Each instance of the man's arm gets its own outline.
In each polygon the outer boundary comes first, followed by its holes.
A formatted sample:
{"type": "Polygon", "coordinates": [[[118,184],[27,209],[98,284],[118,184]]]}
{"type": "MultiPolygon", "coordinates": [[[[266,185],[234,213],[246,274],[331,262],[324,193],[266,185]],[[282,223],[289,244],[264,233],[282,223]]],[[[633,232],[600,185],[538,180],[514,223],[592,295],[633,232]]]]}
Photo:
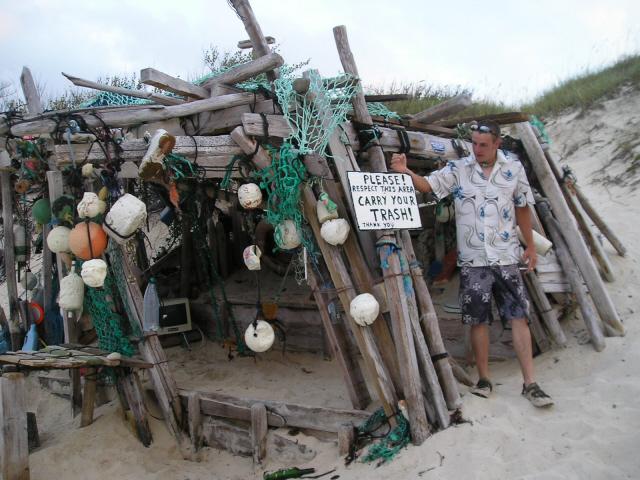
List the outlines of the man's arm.
{"type": "Polygon", "coordinates": [[[427,180],[423,177],[412,172],[407,166],[407,160],[405,154],[393,154],[391,162],[391,166],[396,172],[409,174],[412,177],[415,189],[419,192],[424,193],[428,193],[432,191],[432,187],[427,180]]]}
{"type": "Polygon", "coordinates": [[[524,264],[528,264],[528,269],[523,273],[527,274],[536,267],[537,258],[534,245],[531,213],[528,205],[521,207],[515,207],[515,212],[517,224],[519,226],[527,246],[522,257],[522,261],[524,264]]]}

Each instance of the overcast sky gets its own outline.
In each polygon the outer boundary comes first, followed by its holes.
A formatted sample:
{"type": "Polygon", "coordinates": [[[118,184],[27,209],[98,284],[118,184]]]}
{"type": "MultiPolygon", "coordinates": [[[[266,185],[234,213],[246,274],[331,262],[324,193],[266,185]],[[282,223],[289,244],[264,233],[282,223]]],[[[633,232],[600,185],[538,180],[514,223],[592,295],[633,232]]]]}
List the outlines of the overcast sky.
{"type": "MultiPolygon", "coordinates": [[[[640,0],[540,0],[536,2],[511,1],[353,0],[251,0],[252,7],[265,35],[275,36],[285,62],[292,64],[311,58],[310,66],[326,76],[333,76],[342,71],[331,30],[334,26],[345,25],[361,78],[366,85],[424,81],[428,84],[461,86],[473,89],[478,97],[487,96],[510,103],[534,95],[586,67],[597,68],[624,54],[640,52],[640,0]]],[[[19,76],[24,64],[50,91],[62,93],[69,84],[60,71],[94,81],[98,76],[138,73],[143,68],[152,67],[171,75],[195,78],[204,72],[203,53],[211,44],[223,51],[235,51],[237,42],[248,38],[242,23],[224,0],[129,0],[5,0],[0,3],[0,80],[13,81],[19,86],[19,76]]]]}

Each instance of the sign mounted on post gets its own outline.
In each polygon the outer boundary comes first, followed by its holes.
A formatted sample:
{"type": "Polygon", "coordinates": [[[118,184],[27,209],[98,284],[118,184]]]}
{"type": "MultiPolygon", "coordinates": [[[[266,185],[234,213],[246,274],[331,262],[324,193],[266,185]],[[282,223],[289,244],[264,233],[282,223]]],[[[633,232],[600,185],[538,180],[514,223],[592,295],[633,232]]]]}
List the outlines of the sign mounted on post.
{"type": "Polygon", "coordinates": [[[391,173],[352,172],[347,172],[357,222],[359,230],[382,230],[417,229],[422,227],[415,190],[411,176],[407,174],[391,173]]]}

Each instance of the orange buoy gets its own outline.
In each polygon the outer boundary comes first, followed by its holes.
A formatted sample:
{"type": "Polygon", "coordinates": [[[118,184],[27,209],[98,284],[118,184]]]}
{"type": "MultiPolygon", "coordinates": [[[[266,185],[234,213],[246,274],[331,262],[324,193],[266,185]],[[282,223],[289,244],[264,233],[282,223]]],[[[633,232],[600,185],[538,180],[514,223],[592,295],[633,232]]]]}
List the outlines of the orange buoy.
{"type": "Polygon", "coordinates": [[[80,259],[87,260],[98,258],[104,251],[107,245],[107,237],[102,227],[96,223],[92,222],[87,223],[83,222],[76,225],[71,231],[69,235],[69,246],[72,252],[80,259]]]}

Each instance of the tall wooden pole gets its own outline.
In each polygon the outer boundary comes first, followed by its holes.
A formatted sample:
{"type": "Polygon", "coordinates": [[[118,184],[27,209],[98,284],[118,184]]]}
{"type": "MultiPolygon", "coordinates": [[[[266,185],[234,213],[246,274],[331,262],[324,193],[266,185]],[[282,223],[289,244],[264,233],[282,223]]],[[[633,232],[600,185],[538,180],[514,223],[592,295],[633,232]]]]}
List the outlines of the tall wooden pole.
{"type": "MultiPolygon", "coordinates": [[[[429,435],[428,426],[415,347],[413,340],[410,314],[404,289],[402,277],[397,275],[401,273],[399,257],[395,255],[388,255],[387,260],[389,267],[386,273],[385,284],[389,298],[394,300],[391,304],[391,315],[395,341],[398,354],[398,363],[405,367],[400,369],[406,402],[408,407],[412,441],[415,445],[421,445],[429,435]]],[[[334,35],[341,62],[345,72],[354,76],[358,76],[356,64],[348,42],[346,27],[339,26],[334,28],[334,35]]],[[[373,142],[369,152],[370,161],[374,171],[383,172],[387,171],[383,152],[378,142],[373,142]]],[[[354,111],[360,122],[371,124],[372,120],[367,108],[363,93],[361,92],[353,100],[354,111]]],[[[397,240],[393,231],[380,231],[378,237],[393,238],[397,240]]],[[[382,257],[386,254],[381,252],[382,257]]]]}
{"type": "Polygon", "coordinates": [[[4,373],[0,379],[0,479],[5,480],[30,480],[28,445],[27,419],[24,374],[16,372],[4,373]]]}
{"type": "Polygon", "coordinates": [[[556,218],[563,232],[566,240],[585,281],[603,322],[611,327],[607,333],[623,336],[625,331],[614,305],[578,229],[573,220],[571,213],[556,179],[529,123],[516,123],[517,130],[523,142],[536,174],[553,209],[556,218]]]}
{"type": "MultiPolygon", "coordinates": [[[[257,57],[261,57],[271,53],[267,41],[255,16],[248,0],[231,0],[232,4],[243,23],[252,43],[254,51],[257,57]]],[[[277,78],[279,78],[279,74],[277,69],[265,72],[269,82],[273,82],[277,78]]]]}
{"type": "Polygon", "coordinates": [[[14,246],[13,229],[12,199],[11,192],[12,187],[10,178],[11,172],[5,171],[1,172],[1,187],[2,191],[4,240],[5,252],[5,272],[7,289],[7,293],[9,301],[9,329],[11,336],[11,350],[16,351],[21,349],[20,317],[19,312],[18,295],[16,275],[14,246]]]}

